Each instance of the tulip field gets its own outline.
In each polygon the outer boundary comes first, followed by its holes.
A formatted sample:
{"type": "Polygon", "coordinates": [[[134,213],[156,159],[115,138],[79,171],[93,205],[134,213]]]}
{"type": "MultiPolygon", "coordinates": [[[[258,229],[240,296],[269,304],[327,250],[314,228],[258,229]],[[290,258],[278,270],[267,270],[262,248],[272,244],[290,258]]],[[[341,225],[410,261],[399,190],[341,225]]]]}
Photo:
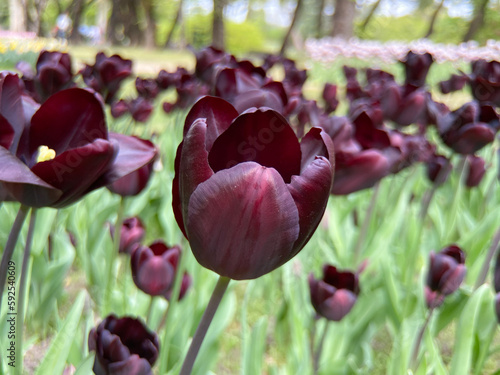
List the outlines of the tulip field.
{"type": "Polygon", "coordinates": [[[295,60],[276,55],[236,57],[210,46],[192,53],[192,63],[171,70],[171,61],[153,75],[135,69],[140,60],[104,51],[83,59],[55,49],[40,51],[35,64],[23,61],[0,72],[0,374],[77,375],[217,374],[270,375],[430,374],[435,375],[500,374],[500,150],[500,62],[494,60],[498,45],[486,47],[478,58],[464,59],[459,48],[450,63],[436,46],[398,47],[393,59],[362,59],[364,46],[348,58],[327,40],[323,45],[308,43],[308,54],[295,60]]]}

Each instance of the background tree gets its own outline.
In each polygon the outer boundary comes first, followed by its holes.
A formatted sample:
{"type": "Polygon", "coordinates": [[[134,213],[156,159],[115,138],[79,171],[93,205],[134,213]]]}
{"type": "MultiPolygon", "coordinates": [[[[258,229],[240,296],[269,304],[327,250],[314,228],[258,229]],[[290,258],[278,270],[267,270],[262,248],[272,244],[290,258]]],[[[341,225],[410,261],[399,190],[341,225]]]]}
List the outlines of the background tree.
{"type": "Polygon", "coordinates": [[[346,39],[351,38],[354,34],[354,29],[355,7],[356,5],[354,0],[335,0],[335,10],[332,18],[333,26],[331,35],[334,37],[340,37],[346,39]]]}
{"type": "Polygon", "coordinates": [[[464,36],[463,41],[465,42],[473,39],[475,35],[484,24],[485,14],[488,4],[489,0],[481,0],[475,2],[474,15],[470,23],[467,31],[464,36]]]}
{"type": "Polygon", "coordinates": [[[297,2],[293,18],[292,19],[291,23],[285,36],[279,53],[280,55],[284,55],[286,49],[289,42],[289,39],[293,29],[297,22],[300,16],[302,10],[303,0],[297,0],[297,2]]]}
{"type": "Polygon", "coordinates": [[[217,48],[221,49],[225,49],[224,30],[224,22],[223,15],[225,6],[227,0],[213,0],[213,12],[212,35],[212,45],[217,48]]]}

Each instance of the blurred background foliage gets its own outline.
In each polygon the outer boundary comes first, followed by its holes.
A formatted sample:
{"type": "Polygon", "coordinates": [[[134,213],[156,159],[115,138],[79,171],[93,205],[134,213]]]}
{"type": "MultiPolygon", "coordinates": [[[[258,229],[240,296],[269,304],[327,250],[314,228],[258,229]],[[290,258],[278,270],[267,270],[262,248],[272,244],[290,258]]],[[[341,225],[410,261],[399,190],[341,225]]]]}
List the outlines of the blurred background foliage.
{"type": "Polygon", "coordinates": [[[306,38],[319,38],[327,36],[384,41],[397,40],[409,41],[426,37],[437,43],[459,43],[472,39],[483,45],[488,39],[500,39],[500,0],[494,0],[312,0],[79,0],[75,1],[59,0],[9,0],[0,3],[0,40],[15,36],[51,38],[57,36],[57,17],[65,12],[70,17],[72,26],[62,39],[72,44],[89,44],[123,46],[144,46],[148,48],[184,48],[189,46],[197,49],[210,44],[223,47],[230,52],[239,55],[255,52],[275,53],[290,48],[300,51],[306,38]]]}

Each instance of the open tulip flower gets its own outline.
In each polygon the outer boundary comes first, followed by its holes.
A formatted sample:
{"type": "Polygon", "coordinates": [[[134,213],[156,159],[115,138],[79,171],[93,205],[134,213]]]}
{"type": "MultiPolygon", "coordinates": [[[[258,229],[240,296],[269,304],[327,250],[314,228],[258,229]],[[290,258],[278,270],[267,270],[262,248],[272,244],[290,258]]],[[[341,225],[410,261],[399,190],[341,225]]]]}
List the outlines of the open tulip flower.
{"type": "Polygon", "coordinates": [[[179,246],[168,247],[163,241],[157,241],[149,246],[138,246],[133,250],[131,260],[132,273],[133,279],[137,287],[146,293],[152,296],[162,295],[166,295],[171,288],[175,275],[181,250],[179,246]]]}
{"type": "Polygon", "coordinates": [[[99,324],[97,328],[93,328],[89,333],[88,344],[90,351],[95,351],[95,359],[93,369],[94,374],[99,375],[153,375],[152,368],[158,357],[159,351],[159,341],[156,333],[148,330],[140,320],[129,317],[118,318],[114,315],[109,315],[106,319],[99,324]]]}
{"type": "MultiPolygon", "coordinates": [[[[145,236],[145,229],[141,220],[137,217],[131,217],[124,220],[121,229],[120,234],[119,253],[125,253],[130,255],[136,246],[138,244],[142,241],[145,236]]],[[[114,229],[112,229],[112,234],[114,237],[114,229]]]]}
{"type": "Polygon", "coordinates": [[[323,268],[323,276],[320,280],[315,279],[312,273],[309,276],[309,284],[311,296],[311,301],[314,308],[319,315],[331,321],[339,321],[350,312],[356,301],[360,291],[359,284],[358,275],[352,272],[346,271],[339,271],[336,267],[326,264],[323,268]]]}
{"type": "Polygon", "coordinates": [[[262,276],[287,262],[302,249],[314,232],[325,210],[333,178],[333,146],[330,137],[319,128],[313,128],[300,142],[284,117],[275,111],[265,107],[249,109],[241,114],[230,104],[221,98],[207,96],[197,102],[187,116],[184,131],[184,139],[177,151],[175,166],[176,173],[173,184],[173,207],[178,224],[189,240],[193,253],[201,265],[231,279],[252,279],[262,276]]]}
{"type": "Polygon", "coordinates": [[[30,120],[23,107],[23,96],[18,84],[18,76],[7,75],[0,79],[1,95],[4,104],[0,109],[0,180],[10,198],[30,207],[63,207],[75,202],[94,189],[107,185],[149,163],[156,155],[156,147],[145,147],[141,139],[116,134],[108,133],[101,101],[91,92],[83,89],[73,88],[57,92],[44,102],[33,115],[30,120]]]}
{"type": "Polygon", "coordinates": [[[470,83],[472,94],[478,101],[492,104],[500,108],[500,62],[496,61],[487,61],[483,59],[480,59],[472,62],[472,72],[470,76],[470,83]]]}
{"type": "Polygon", "coordinates": [[[455,245],[450,245],[437,253],[431,252],[430,257],[430,263],[425,290],[426,301],[429,308],[434,308],[439,306],[443,303],[445,296],[455,292],[463,281],[466,273],[465,260],[465,254],[462,249],[455,245]]]}
{"type": "Polygon", "coordinates": [[[405,58],[402,62],[405,67],[406,83],[419,87],[424,86],[427,75],[430,67],[434,61],[434,59],[432,55],[428,53],[420,54],[414,53],[413,51],[409,51],[405,58]]]}

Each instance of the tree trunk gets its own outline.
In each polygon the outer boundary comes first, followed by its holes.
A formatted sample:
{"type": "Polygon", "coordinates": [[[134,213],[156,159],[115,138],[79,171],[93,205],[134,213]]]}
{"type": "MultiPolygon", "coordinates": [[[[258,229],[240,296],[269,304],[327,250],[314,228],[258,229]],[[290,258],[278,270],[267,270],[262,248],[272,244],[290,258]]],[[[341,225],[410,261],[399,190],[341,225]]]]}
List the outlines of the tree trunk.
{"type": "Polygon", "coordinates": [[[142,3],[143,3],[146,21],[146,27],[144,35],[145,43],[146,48],[154,48],[156,45],[156,24],[153,5],[152,0],[143,0],[142,3]]]}
{"type": "Polygon", "coordinates": [[[182,14],[183,0],[179,0],[179,4],[175,19],[174,18],[173,24],[167,36],[164,46],[166,48],[170,48],[172,45],[172,41],[174,32],[177,26],[178,25],[179,25],[182,18],[182,14]]]}
{"type": "Polygon", "coordinates": [[[322,29],[323,27],[323,12],[325,4],[325,0],[320,0],[318,3],[318,11],[316,21],[316,38],[321,38],[323,35],[322,29]]]}
{"type": "Polygon", "coordinates": [[[111,14],[108,20],[106,38],[110,44],[115,45],[119,44],[119,38],[117,35],[117,29],[120,24],[120,0],[112,0],[112,9],[111,14]]]}
{"type": "Polygon", "coordinates": [[[361,25],[361,31],[364,31],[375,13],[381,2],[381,0],[377,0],[371,8],[368,14],[364,20],[361,25]]]}
{"type": "Polygon", "coordinates": [[[18,0],[9,0],[9,30],[15,32],[23,32],[27,31],[27,23],[24,10],[20,1],[18,0]]]}
{"type": "Polygon", "coordinates": [[[78,30],[80,26],[82,13],[85,7],[84,0],[76,0],[72,2],[70,7],[69,14],[72,21],[72,29],[68,39],[71,43],[75,44],[79,44],[83,41],[81,35],[78,30]]]}
{"type": "Polygon", "coordinates": [[[227,0],[213,0],[213,4],[214,8],[213,13],[213,18],[212,41],[212,45],[217,48],[221,49],[225,49],[224,32],[223,13],[226,1],[227,0]]]}
{"type": "Polygon", "coordinates": [[[474,38],[477,31],[482,27],[484,23],[485,11],[489,0],[482,0],[477,6],[474,13],[474,16],[469,25],[469,27],[462,41],[466,42],[474,38]]]}
{"type": "Polygon", "coordinates": [[[333,22],[332,37],[340,37],[346,39],[350,39],[353,35],[354,24],[355,8],[355,1],[351,0],[336,0],[335,5],[335,11],[333,15],[333,22]]]}
{"type": "Polygon", "coordinates": [[[96,24],[98,27],[100,31],[101,38],[102,38],[107,35],[108,19],[109,12],[110,8],[110,4],[109,0],[98,0],[97,7],[98,10],[96,16],[96,24]]]}
{"type": "Polygon", "coordinates": [[[297,3],[293,18],[289,28],[285,36],[279,53],[281,57],[282,56],[283,56],[287,47],[290,37],[292,31],[298,19],[301,12],[303,1],[304,0],[297,0],[297,3]]]}
{"type": "Polygon", "coordinates": [[[441,0],[440,4],[438,6],[434,12],[430,21],[428,30],[424,37],[424,38],[428,38],[432,34],[434,30],[434,26],[438,15],[442,8],[444,3],[444,0],[441,0]]]}

